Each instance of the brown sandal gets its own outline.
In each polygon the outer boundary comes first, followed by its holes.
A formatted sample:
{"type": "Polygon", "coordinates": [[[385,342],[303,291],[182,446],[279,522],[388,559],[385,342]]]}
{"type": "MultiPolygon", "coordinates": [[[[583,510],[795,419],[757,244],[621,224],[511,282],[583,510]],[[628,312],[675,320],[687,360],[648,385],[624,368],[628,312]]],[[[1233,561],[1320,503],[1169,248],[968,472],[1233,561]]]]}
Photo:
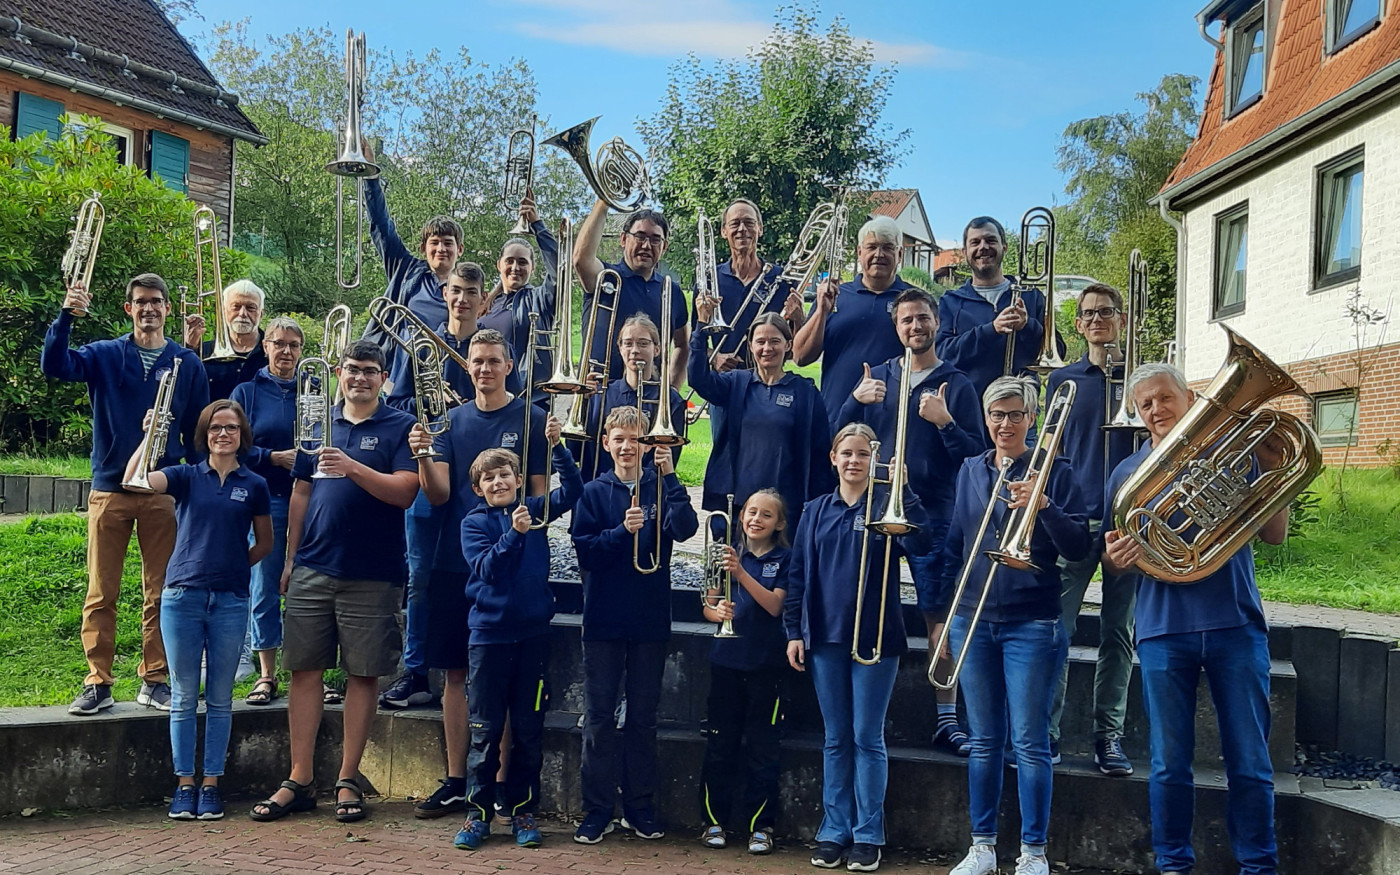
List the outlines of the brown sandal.
{"type": "Polygon", "coordinates": [[[246,704],[254,706],[266,706],[278,697],[278,685],[276,679],[271,677],[260,677],[256,682],[252,690],[245,699],[246,704]]]}

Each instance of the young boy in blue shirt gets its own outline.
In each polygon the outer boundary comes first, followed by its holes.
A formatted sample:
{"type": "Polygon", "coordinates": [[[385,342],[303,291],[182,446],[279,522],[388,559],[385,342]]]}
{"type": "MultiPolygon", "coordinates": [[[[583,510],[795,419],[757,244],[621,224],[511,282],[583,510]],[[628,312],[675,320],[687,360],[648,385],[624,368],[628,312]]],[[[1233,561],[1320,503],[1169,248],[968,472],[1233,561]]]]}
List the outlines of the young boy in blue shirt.
{"type": "Polygon", "coordinates": [[[642,456],[648,449],[638,440],[648,429],[647,419],[631,406],[611,410],[604,424],[604,446],[615,467],[588,484],[573,512],[572,535],[584,584],[582,639],[585,699],[581,776],[584,817],[573,838],[580,843],[595,844],[611,829],[616,797],[621,789],[624,825],[642,838],[655,839],[665,834],[655,814],[657,710],[670,628],[670,561],[674,542],[694,536],[699,522],[685,490],[677,478],[670,448],[653,448],[654,467],[642,467],[642,456]],[[614,709],[624,673],[628,715],[621,734],[615,726],[614,709]],[[660,556],[655,554],[660,525],[660,556]]]}
{"type": "Polygon", "coordinates": [[[573,508],[584,486],[570,452],[559,442],[560,422],[551,418],[547,431],[561,485],[546,496],[519,497],[524,480],[519,457],[509,449],[484,449],[470,466],[471,489],[485,501],[465,516],[460,527],[461,546],[470,570],[465,594],[472,605],[467,619],[470,632],[468,681],[471,740],[467,758],[467,819],[453,841],[457,847],[475,851],[489,833],[504,728],[508,716],[511,729],[510,750],[502,797],[518,847],[536,847],[542,840],[533,815],[539,802],[544,718],[549,702],[547,679],[553,595],[549,582],[550,550],[546,524],[573,508]]]}

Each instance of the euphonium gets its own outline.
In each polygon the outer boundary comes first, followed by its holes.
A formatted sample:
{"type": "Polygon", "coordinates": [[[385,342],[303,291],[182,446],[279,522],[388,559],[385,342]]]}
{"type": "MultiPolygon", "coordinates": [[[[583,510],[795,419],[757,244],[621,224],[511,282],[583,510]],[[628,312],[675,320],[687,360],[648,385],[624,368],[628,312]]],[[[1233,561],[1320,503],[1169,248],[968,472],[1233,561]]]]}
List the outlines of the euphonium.
{"type": "Polygon", "coordinates": [[[130,492],[149,494],[155,492],[149,482],[149,475],[158,465],[165,453],[170,429],[173,423],[173,405],[181,360],[177,357],[173,362],[170,369],[160,376],[149,422],[141,444],[139,461],[132,478],[122,483],[123,489],[130,492]]]}
{"type": "Polygon", "coordinates": [[[1151,577],[1170,583],[1192,583],[1213,574],[1316,477],[1321,469],[1321,452],[1313,429],[1291,414],[1263,408],[1264,403],[1280,395],[1299,394],[1308,397],[1299,384],[1248,341],[1226,326],[1229,349],[1225,363],[1176,425],[1156,445],[1116,494],[1112,507],[1114,528],[1139,543],[1144,554],[1137,567],[1151,577]],[[1256,446],[1278,438],[1284,451],[1280,464],[1248,482],[1256,446]]]}
{"type": "MultiPolygon", "coordinates": [[[[650,446],[683,446],[690,442],[683,434],[676,431],[673,425],[669,399],[671,390],[670,333],[672,305],[672,280],[668,275],[663,282],[660,319],[661,323],[660,333],[662,338],[660,353],[660,363],[657,382],[658,387],[657,412],[652,428],[639,439],[640,443],[650,446]]],[[[637,385],[638,406],[640,411],[645,386],[651,382],[642,380],[643,372],[639,371],[637,385]]]]}
{"type": "Polygon", "coordinates": [[[714,243],[714,233],[712,224],[702,209],[697,216],[697,245],[694,250],[696,269],[696,280],[695,305],[697,310],[702,299],[712,301],[714,305],[714,311],[710,320],[701,330],[707,333],[720,333],[732,330],[732,325],[725,320],[722,310],[722,301],[719,291],[717,265],[714,243]]]}
{"type": "Polygon", "coordinates": [[[637,151],[616,137],[599,147],[595,157],[590,160],[589,143],[592,128],[600,116],[596,116],[547,138],[543,143],[563,150],[578,164],[590,186],[599,199],[618,212],[630,213],[640,208],[650,196],[650,183],[645,163],[637,151]]]}
{"type": "Polygon", "coordinates": [[[1023,216],[1018,264],[1020,282],[1042,290],[1044,295],[1044,309],[1041,315],[1043,328],[1041,348],[1037,360],[1028,367],[1034,372],[1043,375],[1066,365],[1059,352],[1055,320],[1055,269],[1056,235],[1054,214],[1047,207],[1034,207],[1023,216]]]}
{"type": "MultiPolygon", "coordinates": [[[[1031,541],[1039,511],[1040,500],[1048,486],[1050,473],[1057,456],[1062,437],[1077,391],[1076,383],[1067,380],[1059,388],[1049,402],[1036,446],[1032,450],[1024,478],[1032,483],[1029,497],[1025,504],[1009,512],[1004,522],[1003,533],[997,549],[985,551],[985,556],[991,561],[961,648],[948,678],[939,678],[935,672],[941,660],[933,659],[927,672],[929,681],[937,689],[950,690],[956,686],[996,574],[1002,565],[1039,574],[1039,569],[1031,559],[1031,541]]],[[[1002,495],[1014,459],[1002,459],[988,499],[987,506],[951,599],[949,611],[941,633],[931,652],[940,654],[949,643],[953,619],[956,615],[988,528],[999,502],[1010,503],[1010,499],[1002,495]]]]}
{"type": "MultiPolygon", "coordinates": [[[[331,367],[323,357],[305,357],[299,363],[295,375],[297,416],[294,432],[294,444],[298,451],[316,457],[332,444],[331,367]]],[[[318,466],[311,478],[316,479],[339,479],[345,475],[324,473],[318,466]]]]}
{"type": "MultiPolygon", "coordinates": [[[[532,186],[534,160],[536,147],[535,128],[538,118],[532,113],[528,127],[521,127],[512,131],[508,140],[503,193],[503,201],[508,209],[518,209],[532,186]]],[[[518,215],[516,223],[507,232],[513,235],[531,234],[531,228],[522,215],[518,215]]]]}
{"type": "MultiPolygon", "coordinates": [[[[730,493],[727,497],[728,512],[713,511],[705,525],[703,553],[704,565],[704,584],[701,590],[701,601],[707,608],[716,609],[721,601],[732,602],[732,574],[726,567],[727,550],[732,544],[734,496],[730,493]],[[716,542],[713,536],[712,524],[716,518],[723,523],[724,533],[722,541],[716,542]],[[719,595],[710,595],[713,590],[719,595]]],[[[713,637],[730,638],[741,637],[734,631],[732,619],[725,619],[719,625],[713,637]]]]}
{"type": "Polygon", "coordinates": [[[205,361],[229,361],[239,357],[232,344],[232,332],[225,314],[223,304],[224,290],[219,259],[217,217],[209,206],[199,206],[193,216],[195,243],[195,267],[196,287],[193,302],[187,299],[182,288],[180,304],[182,324],[192,311],[197,314],[202,313],[206,299],[212,299],[214,345],[209,355],[201,357],[205,361]]]}
{"type": "Polygon", "coordinates": [[[347,113],[341,132],[341,145],[338,157],[326,165],[326,170],[337,177],[336,188],[336,251],[337,281],[341,287],[348,290],[360,286],[363,257],[361,245],[364,224],[363,179],[380,174],[380,167],[369,159],[363,152],[361,114],[363,105],[367,50],[364,32],[357,35],[349,28],[346,34],[345,74],[347,94],[347,113]],[[345,195],[343,182],[346,177],[356,179],[357,191],[355,202],[356,218],[356,232],[354,250],[354,272],[348,280],[344,273],[344,221],[345,195]]]}
{"type": "MultiPolygon", "coordinates": [[[[443,364],[439,346],[420,333],[415,336],[410,345],[410,353],[414,384],[415,404],[418,423],[427,435],[436,437],[446,434],[450,429],[450,421],[448,417],[448,391],[443,374],[443,364]]],[[[434,458],[441,455],[430,445],[426,449],[414,451],[411,458],[434,458]]]]}
{"type": "MultiPolygon", "coordinates": [[[[61,260],[61,271],[65,290],[80,285],[91,295],[91,281],[97,253],[105,223],[105,211],[100,202],[100,193],[95,191],[93,195],[82,202],[76,216],[69,246],[61,260]]],[[[76,317],[86,316],[88,311],[80,308],[73,308],[69,311],[76,317]]]]}
{"type": "Polygon", "coordinates": [[[1148,301],[1148,267],[1139,250],[1133,249],[1130,256],[1128,292],[1125,303],[1126,324],[1120,361],[1109,360],[1106,399],[1110,407],[1109,418],[1103,428],[1110,430],[1118,429],[1141,430],[1145,427],[1133,400],[1126,391],[1127,379],[1141,363],[1141,345],[1146,333],[1146,320],[1148,301]],[[1113,367],[1121,363],[1123,370],[1121,378],[1112,377],[1113,367]],[[1120,392],[1122,396],[1115,411],[1113,407],[1114,396],[1120,392]]]}

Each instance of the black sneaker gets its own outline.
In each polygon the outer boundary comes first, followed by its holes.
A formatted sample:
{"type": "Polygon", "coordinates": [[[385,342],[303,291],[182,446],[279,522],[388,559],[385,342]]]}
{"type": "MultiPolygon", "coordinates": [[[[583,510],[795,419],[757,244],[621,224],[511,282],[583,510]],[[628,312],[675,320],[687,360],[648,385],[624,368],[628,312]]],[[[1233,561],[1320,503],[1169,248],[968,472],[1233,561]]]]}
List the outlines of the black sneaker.
{"type": "Polygon", "coordinates": [[[869,872],[878,870],[881,860],[881,850],[879,846],[867,843],[855,843],[850,850],[847,861],[847,870],[854,872],[869,872]]]}
{"type": "Polygon", "coordinates": [[[425,819],[437,818],[464,809],[466,798],[466,778],[448,778],[440,781],[440,786],[426,799],[416,805],[414,809],[414,818],[425,819]]]}
{"type": "Polygon", "coordinates": [[[381,707],[389,709],[400,709],[432,703],[433,697],[427,676],[405,672],[380,694],[379,703],[381,707]]]}
{"type": "Polygon", "coordinates": [[[171,691],[168,683],[162,682],[153,683],[143,682],[136,699],[137,704],[167,712],[171,709],[171,691]]]}
{"type": "Polygon", "coordinates": [[[1120,739],[1116,737],[1104,738],[1095,741],[1095,764],[1103,774],[1116,777],[1123,777],[1133,774],[1133,766],[1123,752],[1120,739]]]}
{"type": "Polygon", "coordinates": [[[638,838],[652,840],[664,837],[664,829],[656,818],[654,809],[649,806],[624,813],[621,824],[624,829],[631,829],[638,838]]]}
{"type": "Polygon", "coordinates": [[[836,842],[824,841],[818,843],[810,859],[811,865],[821,868],[832,869],[839,868],[846,860],[846,850],[844,846],[836,842]]]}
{"type": "Polygon", "coordinates": [[[101,710],[112,707],[114,701],[111,695],[111,685],[86,685],[81,694],[69,705],[68,713],[72,715],[85,716],[95,715],[101,710]]]}

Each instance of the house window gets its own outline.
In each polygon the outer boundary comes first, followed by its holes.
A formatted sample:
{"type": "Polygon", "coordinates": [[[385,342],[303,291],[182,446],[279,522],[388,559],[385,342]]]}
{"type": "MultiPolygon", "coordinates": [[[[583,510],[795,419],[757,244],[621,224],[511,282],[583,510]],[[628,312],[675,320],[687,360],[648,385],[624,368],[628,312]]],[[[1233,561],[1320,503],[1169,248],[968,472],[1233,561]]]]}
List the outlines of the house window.
{"type": "MultiPolygon", "coordinates": [[[[133,146],[135,139],[134,132],[128,128],[103,122],[99,127],[109,136],[109,146],[117,156],[117,163],[124,166],[128,166],[134,163],[134,153],[133,146]]],[[[68,127],[76,131],[81,131],[85,127],[78,121],[76,116],[70,116],[67,123],[68,127]]]]}
{"type": "Polygon", "coordinates": [[[1217,216],[1215,231],[1215,266],[1213,318],[1221,318],[1242,312],[1245,306],[1248,222],[1248,209],[1246,203],[1217,216]]]}
{"type": "Polygon", "coordinates": [[[1226,110],[1227,117],[1256,102],[1262,95],[1264,86],[1265,46],[1265,31],[1262,4],[1230,27],[1228,32],[1229,70],[1229,100],[1226,110]]]}
{"type": "Polygon", "coordinates": [[[1317,181],[1317,203],[1313,287],[1317,288],[1355,279],[1361,272],[1362,223],[1364,156],[1359,150],[1319,167],[1317,181]]]}
{"type": "Polygon", "coordinates": [[[1382,10],[1382,0],[1328,0],[1327,11],[1329,51],[1335,52],[1369,31],[1379,23],[1382,10]]]}
{"type": "Polygon", "coordinates": [[[1321,445],[1325,447],[1355,445],[1357,441],[1358,406],[1358,394],[1353,388],[1342,391],[1314,394],[1314,422],[1321,445]]]}

